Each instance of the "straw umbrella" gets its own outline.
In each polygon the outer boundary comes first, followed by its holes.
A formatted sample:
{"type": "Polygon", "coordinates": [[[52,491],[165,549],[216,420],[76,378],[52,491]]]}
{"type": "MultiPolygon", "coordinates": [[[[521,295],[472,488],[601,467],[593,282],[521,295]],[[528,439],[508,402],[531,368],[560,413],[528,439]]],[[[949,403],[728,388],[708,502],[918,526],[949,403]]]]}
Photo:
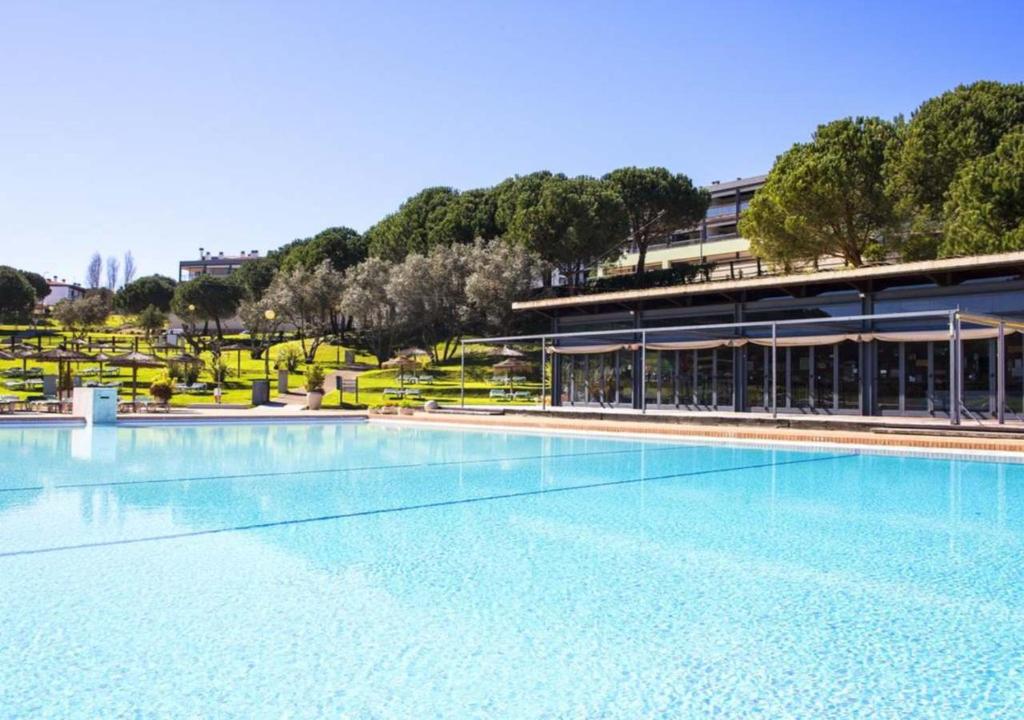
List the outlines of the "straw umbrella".
{"type": "Polygon", "coordinates": [[[13,354],[0,349],[0,360],[13,360],[17,357],[13,354]]]}
{"type": "Polygon", "coordinates": [[[400,387],[404,389],[405,371],[411,369],[418,369],[421,365],[416,361],[409,357],[399,355],[381,364],[385,368],[399,368],[399,373],[400,387]]]}
{"type": "Polygon", "coordinates": [[[495,347],[490,348],[487,352],[488,355],[494,357],[517,358],[521,358],[525,357],[525,353],[512,349],[506,345],[499,348],[495,347]]]}
{"type": "Polygon", "coordinates": [[[418,347],[408,347],[396,352],[396,357],[406,357],[408,358],[420,356],[427,356],[430,354],[425,350],[418,347]]]}
{"type": "Polygon", "coordinates": [[[127,367],[132,369],[132,401],[134,402],[137,396],[137,374],[139,368],[151,368],[162,367],[166,364],[153,356],[136,351],[114,356],[108,360],[108,364],[115,367],[127,367]]]}
{"type": "Polygon", "coordinates": [[[531,367],[530,363],[524,360],[517,358],[511,357],[493,365],[493,369],[498,370],[504,370],[509,384],[509,390],[514,392],[514,384],[512,380],[512,373],[517,370],[525,371],[531,367]]]}
{"type": "Polygon", "coordinates": [[[83,360],[91,360],[92,357],[76,350],[71,350],[58,346],[30,355],[33,359],[58,363],[58,395],[61,395],[60,388],[60,384],[64,377],[64,363],[79,362],[83,360]]]}
{"type": "Polygon", "coordinates": [[[98,382],[103,383],[103,376],[104,364],[111,359],[111,356],[106,353],[101,351],[92,357],[99,365],[99,369],[98,382]]]}

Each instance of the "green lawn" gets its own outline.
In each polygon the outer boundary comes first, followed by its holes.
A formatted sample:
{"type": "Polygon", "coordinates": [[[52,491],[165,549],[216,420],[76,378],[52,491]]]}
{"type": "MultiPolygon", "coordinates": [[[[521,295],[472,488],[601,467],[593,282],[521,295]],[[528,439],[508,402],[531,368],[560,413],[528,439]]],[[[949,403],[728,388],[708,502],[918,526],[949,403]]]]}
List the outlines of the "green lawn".
{"type": "MultiPolygon", "coordinates": [[[[540,389],[537,352],[530,355],[534,365],[530,371],[514,373],[529,377],[529,382],[516,384],[515,389],[530,391],[532,400],[500,401],[489,397],[490,390],[505,386],[492,381],[492,365],[500,359],[487,355],[484,347],[467,346],[465,402],[469,404],[530,405],[538,400],[540,389]]],[[[230,368],[228,380],[222,387],[222,401],[227,404],[250,404],[252,380],[264,378],[264,360],[253,359],[249,351],[226,351],[221,355],[230,368]]],[[[421,374],[432,374],[436,380],[431,384],[405,384],[420,390],[421,395],[413,401],[418,405],[430,398],[448,406],[459,402],[460,357],[454,357],[435,366],[424,362],[421,374]]],[[[359,377],[359,405],[352,393],[346,393],[346,404],[353,407],[365,407],[399,403],[397,398],[384,398],[384,389],[400,387],[397,370],[369,370],[359,377]]],[[[176,406],[213,403],[212,376],[205,367],[198,380],[208,384],[211,389],[201,393],[175,393],[171,403],[176,406]]],[[[328,371],[342,367],[346,348],[324,344],[317,349],[316,361],[328,371]]],[[[104,367],[104,381],[121,381],[120,395],[124,397],[131,395],[131,369],[104,367]]],[[[150,383],[165,372],[165,368],[139,369],[137,390],[140,395],[148,394],[150,383]]],[[[105,338],[116,338],[120,345],[117,352],[127,352],[138,336],[105,330],[91,335],[105,338]]],[[[274,366],[278,351],[289,344],[298,347],[298,340],[273,345],[270,352],[271,395],[276,395],[276,373],[274,366]]],[[[0,393],[22,397],[41,395],[41,389],[24,390],[6,387],[5,383],[16,379],[4,377],[0,379],[0,393]]],[[[70,334],[61,332],[54,326],[39,329],[59,331],[59,335],[41,338],[43,350],[70,339],[70,334]]],[[[27,368],[39,367],[47,375],[57,375],[57,363],[28,360],[27,368]]],[[[7,348],[10,344],[9,333],[29,328],[0,325],[0,346],[7,348]]],[[[338,407],[339,395],[330,382],[324,402],[325,407],[338,407]]],[[[98,366],[97,362],[86,361],[72,365],[72,374],[98,366]]],[[[356,362],[376,367],[376,358],[358,351],[356,362]]],[[[292,389],[303,389],[302,366],[289,382],[292,389]]],[[[22,367],[22,360],[0,360],[0,370],[22,367]]],[[[144,340],[139,339],[140,350],[167,358],[168,352],[152,352],[144,340]]],[[[122,327],[123,319],[108,323],[109,328],[122,327]]],[[[83,379],[98,379],[96,375],[83,375],[83,379]]],[[[203,353],[203,360],[209,361],[210,353],[203,353]]],[[[35,346],[38,341],[34,338],[26,342],[35,346]]],[[[228,342],[244,338],[228,337],[228,342]]]]}

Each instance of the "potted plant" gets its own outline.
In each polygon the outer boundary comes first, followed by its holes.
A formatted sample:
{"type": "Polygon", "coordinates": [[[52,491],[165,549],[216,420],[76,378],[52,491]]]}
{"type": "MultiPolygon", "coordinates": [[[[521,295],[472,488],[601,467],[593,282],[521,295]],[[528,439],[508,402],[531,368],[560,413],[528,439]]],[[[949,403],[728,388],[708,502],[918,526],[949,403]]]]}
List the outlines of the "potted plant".
{"type": "Polygon", "coordinates": [[[403,400],[399,406],[399,410],[400,414],[407,415],[413,415],[415,406],[413,402],[408,400],[403,400]]]}
{"type": "Polygon", "coordinates": [[[320,365],[313,364],[307,367],[305,378],[305,388],[307,392],[307,408],[311,410],[317,410],[321,408],[324,392],[325,373],[320,365]]]}
{"type": "Polygon", "coordinates": [[[174,391],[174,384],[172,379],[168,375],[164,375],[154,380],[151,384],[149,390],[150,395],[162,405],[167,406],[172,398],[174,391]]]}

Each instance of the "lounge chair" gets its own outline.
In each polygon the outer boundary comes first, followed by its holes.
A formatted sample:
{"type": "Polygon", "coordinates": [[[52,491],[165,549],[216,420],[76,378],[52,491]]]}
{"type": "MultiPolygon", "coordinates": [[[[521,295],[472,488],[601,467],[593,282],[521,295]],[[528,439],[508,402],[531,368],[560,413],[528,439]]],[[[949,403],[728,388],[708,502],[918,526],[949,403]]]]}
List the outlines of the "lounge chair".
{"type": "Polygon", "coordinates": [[[395,388],[386,388],[382,393],[384,397],[402,397],[404,393],[403,389],[395,388]]]}
{"type": "Polygon", "coordinates": [[[422,392],[418,389],[412,388],[414,389],[406,389],[404,393],[404,397],[420,397],[422,392]]]}
{"type": "Polygon", "coordinates": [[[434,375],[421,375],[417,377],[417,381],[422,384],[433,384],[435,379],[434,375]]]}
{"type": "Polygon", "coordinates": [[[510,398],[506,390],[500,389],[491,389],[489,395],[489,399],[496,399],[500,401],[506,401],[510,398]]]}
{"type": "Polygon", "coordinates": [[[517,400],[524,400],[528,401],[532,398],[530,391],[521,390],[523,391],[515,391],[512,399],[517,400]]]}

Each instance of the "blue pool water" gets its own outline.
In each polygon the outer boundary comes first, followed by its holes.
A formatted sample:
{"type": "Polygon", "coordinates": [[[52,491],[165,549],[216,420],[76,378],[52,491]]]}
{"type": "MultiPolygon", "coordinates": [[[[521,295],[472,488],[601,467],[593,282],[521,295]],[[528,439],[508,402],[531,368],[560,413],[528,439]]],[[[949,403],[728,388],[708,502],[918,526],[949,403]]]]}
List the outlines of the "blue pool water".
{"type": "Polygon", "coordinates": [[[872,455],[843,449],[805,451],[371,425],[326,423],[0,430],[0,717],[682,718],[741,717],[987,718],[1024,717],[1024,464],[872,455]]]}

